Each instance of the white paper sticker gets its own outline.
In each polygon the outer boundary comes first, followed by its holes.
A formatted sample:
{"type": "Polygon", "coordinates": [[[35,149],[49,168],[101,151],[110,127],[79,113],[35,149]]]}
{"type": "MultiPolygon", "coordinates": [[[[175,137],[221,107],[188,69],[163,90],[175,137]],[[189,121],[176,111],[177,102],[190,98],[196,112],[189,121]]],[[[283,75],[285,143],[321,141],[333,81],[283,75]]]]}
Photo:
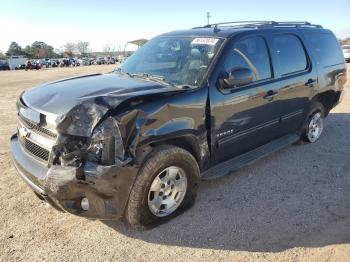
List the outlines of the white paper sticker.
{"type": "Polygon", "coordinates": [[[215,45],[218,41],[220,39],[214,38],[196,38],[190,43],[193,45],[215,45]]]}

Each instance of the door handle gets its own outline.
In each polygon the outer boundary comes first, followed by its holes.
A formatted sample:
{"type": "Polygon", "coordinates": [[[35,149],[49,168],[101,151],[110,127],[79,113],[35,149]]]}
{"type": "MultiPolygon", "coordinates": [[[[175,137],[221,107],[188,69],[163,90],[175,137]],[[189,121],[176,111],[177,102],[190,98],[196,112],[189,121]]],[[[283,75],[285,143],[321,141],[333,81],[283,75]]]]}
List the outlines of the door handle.
{"type": "Polygon", "coordinates": [[[267,101],[272,101],[274,98],[275,97],[279,94],[278,93],[277,91],[269,90],[264,97],[264,99],[269,100],[267,101]]]}
{"type": "Polygon", "coordinates": [[[310,87],[314,87],[314,83],[317,81],[314,79],[310,79],[312,78],[308,79],[308,80],[305,84],[305,86],[310,87]]]}

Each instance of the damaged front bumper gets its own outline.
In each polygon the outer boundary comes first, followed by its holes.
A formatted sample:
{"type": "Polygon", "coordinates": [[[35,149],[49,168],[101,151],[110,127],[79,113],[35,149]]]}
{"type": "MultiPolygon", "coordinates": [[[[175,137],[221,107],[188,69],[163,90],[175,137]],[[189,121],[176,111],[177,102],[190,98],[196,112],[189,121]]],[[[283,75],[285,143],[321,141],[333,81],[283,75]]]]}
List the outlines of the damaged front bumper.
{"type": "Polygon", "coordinates": [[[99,219],[115,219],[123,216],[124,210],[128,200],[130,191],[132,187],[137,174],[137,168],[130,166],[106,166],[88,162],[82,167],[75,167],[54,165],[49,167],[41,163],[29,155],[23,148],[18,139],[17,134],[11,136],[11,149],[14,164],[20,176],[35,192],[40,198],[45,200],[54,207],[59,210],[85,217],[99,219]],[[82,198],[87,198],[89,203],[89,207],[86,211],[81,205],[82,198]]]}

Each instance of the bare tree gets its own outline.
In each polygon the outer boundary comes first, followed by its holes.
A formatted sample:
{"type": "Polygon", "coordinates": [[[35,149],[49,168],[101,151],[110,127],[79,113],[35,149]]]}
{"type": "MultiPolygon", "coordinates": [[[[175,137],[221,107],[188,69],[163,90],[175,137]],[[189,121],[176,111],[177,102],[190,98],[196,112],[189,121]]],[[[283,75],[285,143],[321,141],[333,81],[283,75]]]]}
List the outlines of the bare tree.
{"type": "Polygon", "coordinates": [[[90,43],[88,42],[78,41],[76,45],[76,48],[79,53],[83,56],[84,56],[88,53],[89,49],[89,47],[90,43]]]}
{"type": "Polygon", "coordinates": [[[64,47],[64,52],[67,56],[72,57],[76,50],[76,45],[72,42],[67,42],[64,47]]]}
{"type": "Polygon", "coordinates": [[[112,45],[110,44],[106,44],[103,48],[103,52],[106,53],[110,53],[111,51],[112,45]]]}
{"type": "Polygon", "coordinates": [[[340,45],[350,45],[350,37],[346,38],[338,41],[342,44],[340,45]]]}

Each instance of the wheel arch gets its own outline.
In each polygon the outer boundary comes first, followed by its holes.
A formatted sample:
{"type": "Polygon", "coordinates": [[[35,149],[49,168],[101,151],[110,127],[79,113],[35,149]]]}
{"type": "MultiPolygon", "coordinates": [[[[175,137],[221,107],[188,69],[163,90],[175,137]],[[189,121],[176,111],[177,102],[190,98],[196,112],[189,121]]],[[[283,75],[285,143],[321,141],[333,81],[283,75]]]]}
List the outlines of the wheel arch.
{"type": "Polygon", "coordinates": [[[324,108],[325,112],[324,112],[326,117],[327,116],[332,108],[336,105],[339,99],[340,93],[336,91],[332,90],[327,90],[329,91],[324,91],[326,92],[319,93],[313,97],[312,102],[316,101],[322,104],[324,108]]]}
{"type": "Polygon", "coordinates": [[[168,145],[176,146],[185,150],[189,152],[195,158],[201,171],[206,161],[205,160],[209,159],[209,154],[208,145],[206,139],[201,140],[196,136],[192,134],[185,135],[181,135],[168,138],[154,140],[145,144],[139,146],[136,152],[137,163],[141,163],[145,161],[150,152],[154,150],[157,146],[168,145]]]}

